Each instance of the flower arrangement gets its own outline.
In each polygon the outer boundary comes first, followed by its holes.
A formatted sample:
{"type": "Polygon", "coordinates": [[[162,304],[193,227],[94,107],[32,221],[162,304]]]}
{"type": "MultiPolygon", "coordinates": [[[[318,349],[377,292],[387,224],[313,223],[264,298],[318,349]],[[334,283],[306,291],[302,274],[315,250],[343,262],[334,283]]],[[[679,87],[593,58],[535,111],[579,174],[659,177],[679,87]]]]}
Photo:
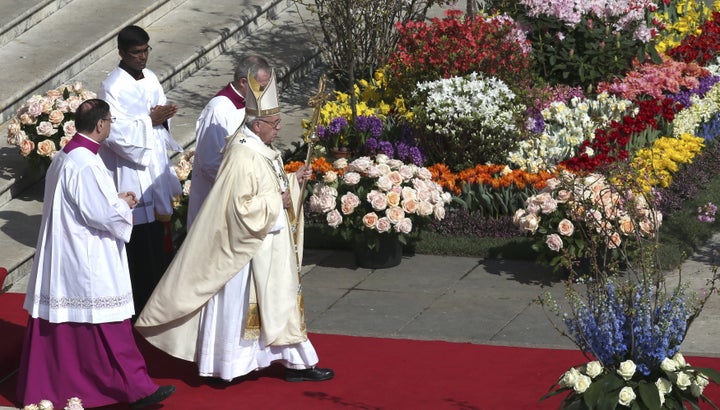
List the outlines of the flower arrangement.
{"type": "MultiPolygon", "coordinates": [[[[23,407],[23,410],[54,410],[53,404],[48,400],[43,400],[36,404],[30,404],[23,407]]],[[[80,399],[76,397],[74,397],[67,400],[67,403],[63,410],[83,410],[84,408],[80,399]]]]}
{"type": "Polygon", "coordinates": [[[564,325],[565,331],[554,323],[556,329],[571,340],[591,360],[587,364],[569,369],[543,398],[566,393],[561,409],[621,408],[654,409],[684,409],[686,403],[697,409],[699,400],[709,401],[702,392],[710,382],[720,382],[720,373],[712,369],[691,367],[686,363],[679,349],[693,320],[698,316],[710,296],[717,293],[717,269],[713,270],[703,296],[699,296],[679,279],[677,285],[671,286],[658,263],[656,238],[662,217],[650,195],[643,194],[634,183],[638,179],[630,174],[623,181],[618,177],[606,178],[598,174],[578,176],[563,172],[556,181],[547,183],[550,190],[528,200],[528,210],[518,211],[516,222],[541,233],[549,249],[563,256],[558,257],[568,270],[564,304],[559,304],[548,292],[537,301],[564,325]],[[582,258],[590,261],[587,269],[575,271],[576,262],[582,258]],[[610,252],[612,257],[603,259],[610,252]]]}
{"type": "Polygon", "coordinates": [[[707,402],[711,402],[702,394],[711,381],[720,382],[720,375],[714,369],[693,367],[687,362],[681,353],[675,353],[674,357],[663,359],[657,376],[645,377],[637,376],[637,365],[631,360],[624,361],[616,368],[605,368],[600,361],[595,360],[578,367],[573,367],[564,374],[558,383],[556,389],[546,395],[543,399],[562,393],[571,392],[561,405],[561,409],[578,408],[583,403],[588,409],[593,404],[602,402],[614,409],[619,405],[629,408],[668,409],[682,409],[684,402],[692,403],[696,409],[700,398],[707,402]]]}
{"type": "Polygon", "coordinates": [[[494,77],[486,77],[482,74],[474,72],[464,77],[452,77],[418,84],[412,100],[419,102],[413,107],[414,114],[413,125],[427,135],[419,141],[432,162],[441,162],[447,164],[457,170],[473,166],[479,163],[503,163],[507,151],[512,149],[521,132],[521,127],[525,106],[516,100],[516,94],[502,81],[494,77]]]}
{"type": "Polygon", "coordinates": [[[513,216],[513,221],[521,230],[538,238],[532,248],[545,257],[545,262],[556,268],[562,267],[569,268],[574,260],[595,257],[590,252],[599,249],[610,252],[606,260],[616,260],[620,257],[613,251],[623,246],[625,239],[654,238],[662,222],[662,214],[653,208],[651,202],[637,189],[619,189],[602,175],[597,173],[580,176],[563,170],[556,178],[547,181],[547,186],[539,193],[528,198],[524,208],[518,209],[513,216]]]}
{"type": "Polygon", "coordinates": [[[425,168],[410,164],[380,154],[373,157],[361,157],[350,162],[342,159],[333,162],[333,170],[328,170],[317,175],[318,180],[309,187],[312,193],[308,200],[310,212],[324,216],[326,224],[345,239],[362,238],[370,249],[375,248],[379,242],[379,235],[397,235],[401,243],[407,243],[406,236],[417,232],[419,224],[430,217],[440,221],[445,216],[445,206],[452,197],[433,181],[431,173],[425,168]]]}
{"type": "Polygon", "coordinates": [[[19,108],[14,118],[9,121],[7,140],[9,144],[17,146],[22,156],[26,157],[33,165],[46,168],[58,150],[62,149],[75,133],[74,114],[78,106],[86,99],[95,98],[96,94],[85,89],[81,82],[76,82],[71,85],[64,84],[56,88],[49,90],[43,95],[33,95],[19,108]]]}

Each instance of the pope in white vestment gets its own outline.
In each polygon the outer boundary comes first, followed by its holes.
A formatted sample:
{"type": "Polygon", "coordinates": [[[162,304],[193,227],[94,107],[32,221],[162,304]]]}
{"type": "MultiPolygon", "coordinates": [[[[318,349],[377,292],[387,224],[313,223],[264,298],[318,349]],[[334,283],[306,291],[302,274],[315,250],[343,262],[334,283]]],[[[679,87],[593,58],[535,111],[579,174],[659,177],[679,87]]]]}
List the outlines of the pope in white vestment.
{"type": "MultiPolygon", "coordinates": [[[[273,117],[249,117],[240,130],[227,143],[217,179],[184,242],[135,324],[138,331],[152,344],[176,357],[197,363],[201,375],[229,380],[267,366],[277,361],[288,369],[285,376],[287,381],[326,380],[333,377],[333,370],[315,368],[318,358],[314,348],[307,338],[300,281],[300,269],[302,261],[302,217],[292,215],[300,197],[300,185],[295,174],[285,174],[280,153],[270,145],[280,127],[279,111],[276,104],[273,117]]],[[[248,110],[256,106],[253,98],[248,98],[248,110]]],[[[266,89],[274,90],[274,76],[266,89]]]]}

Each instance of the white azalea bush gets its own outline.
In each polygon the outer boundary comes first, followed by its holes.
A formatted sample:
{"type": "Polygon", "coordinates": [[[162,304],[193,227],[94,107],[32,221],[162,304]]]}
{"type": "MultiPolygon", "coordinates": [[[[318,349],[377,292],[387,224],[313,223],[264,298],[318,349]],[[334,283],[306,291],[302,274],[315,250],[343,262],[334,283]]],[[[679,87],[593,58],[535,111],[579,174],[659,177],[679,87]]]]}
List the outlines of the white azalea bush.
{"type": "Polygon", "coordinates": [[[631,101],[612,96],[604,92],[594,98],[582,99],[574,96],[568,103],[560,101],[553,102],[541,112],[544,123],[544,129],[541,133],[520,141],[516,150],[510,152],[507,156],[507,162],[522,170],[533,173],[554,168],[555,164],[576,154],[577,148],[583,141],[593,141],[596,130],[604,127],[612,121],[620,121],[624,115],[635,115],[638,110],[631,101]]]}
{"type": "Polygon", "coordinates": [[[319,173],[310,185],[311,194],[308,207],[309,212],[323,217],[327,226],[347,240],[362,238],[370,248],[375,248],[379,241],[379,235],[397,235],[402,244],[407,242],[406,236],[417,232],[419,226],[423,221],[432,219],[441,220],[445,215],[445,205],[451,201],[451,194],[443,191],[442,187],[432,180],[432,176],[428,169],[389,158],[382,154],[373,157],[361,157],[350,162],[344,159],[336,160],[333,164],[333,169],[319,173]]]}
{"type": "Polygon", "coordinates": [[[517,125],[522,124],[525,106],[519,103],[515,93],[502,81],[494,77],[486,77],[478,73],[472,73],[464,77],[454,77],[419,83],[412,96],[414,116],[412,120],[416,127],[423,135],[419,140],[419,144],[434,162],[443,162],[457,170],[474,167],[477,163],[504,163],[507,151],[514,149],[522,128],[517,125]]]}
{"type": "Polygon", "coordinates": [[[96,97],[95,93],[85,89],[80,81],[72,84],[63,84],[53,89],[48,90],[44,95],[33,95],[19,108],[15,116],[10,121],[8,126],[7,143],[18,147],[20,154],[28,159],[32,165],[46,168],[56,153],[65,146],[76,132],[74,121],[74,112],[83,101],[96,97]]]}

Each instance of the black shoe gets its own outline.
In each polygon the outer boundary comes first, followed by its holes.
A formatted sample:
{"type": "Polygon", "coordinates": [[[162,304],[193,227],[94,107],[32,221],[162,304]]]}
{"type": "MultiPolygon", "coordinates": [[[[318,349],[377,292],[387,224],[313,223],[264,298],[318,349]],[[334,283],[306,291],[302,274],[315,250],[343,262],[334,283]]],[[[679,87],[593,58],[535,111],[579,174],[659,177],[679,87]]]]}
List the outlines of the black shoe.
{"type": "Polygon", "coordinates": [[[130,404],[131,409],[140,409],[153,404],[156,404],[166,399],[175,392],[175,386],[171,385],[164,386],[160,386],[155,392],[150,395],[136,401],[130,404]]]}
{"type": "Polygon", "coordinates": [[[321,368],[313,367],[314,368],[302,369],[286,369],[285,376],[285,380],[289,382],[314,381],[323,381],[332,379],[334,377],[334,373],[332,369],[321,368]]]}

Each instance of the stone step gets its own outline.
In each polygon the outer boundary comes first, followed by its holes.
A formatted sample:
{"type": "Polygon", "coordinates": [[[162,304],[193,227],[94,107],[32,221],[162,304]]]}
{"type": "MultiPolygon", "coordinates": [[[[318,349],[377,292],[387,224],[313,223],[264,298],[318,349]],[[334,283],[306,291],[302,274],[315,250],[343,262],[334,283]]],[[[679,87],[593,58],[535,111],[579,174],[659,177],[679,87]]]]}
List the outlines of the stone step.
{"type": "Polygon", "coordinates": [[[70,0],[0,0],[0,27],[0,46],[4,45],[48,17],[53,13],[72,1],[70,0]]]}

